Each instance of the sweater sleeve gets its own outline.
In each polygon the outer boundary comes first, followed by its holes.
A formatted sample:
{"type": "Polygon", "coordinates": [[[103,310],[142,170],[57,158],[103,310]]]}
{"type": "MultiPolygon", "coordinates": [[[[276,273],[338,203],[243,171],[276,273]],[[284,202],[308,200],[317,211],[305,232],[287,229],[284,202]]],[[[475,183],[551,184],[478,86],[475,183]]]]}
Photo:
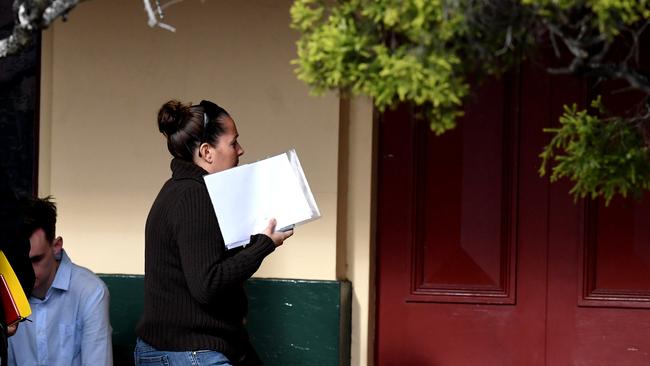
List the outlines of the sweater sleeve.
{"type": "Polygon", "coordinates": [[[174,216],[176,237],[182,268],[188,287],[193,297],[200,303],[209,304],[216,298],[221,290],[233,285],[241,285],[246,279],[250,278],[259,267],[265,257],[275,250],[275,245],[268,236],[261,234],[252,236],[250,245],[231,256],[226,255],[225,244],[218,225],[217,219],[205,187],[199,183],[191,185],[179,198],[177,209],[174,216]]]}

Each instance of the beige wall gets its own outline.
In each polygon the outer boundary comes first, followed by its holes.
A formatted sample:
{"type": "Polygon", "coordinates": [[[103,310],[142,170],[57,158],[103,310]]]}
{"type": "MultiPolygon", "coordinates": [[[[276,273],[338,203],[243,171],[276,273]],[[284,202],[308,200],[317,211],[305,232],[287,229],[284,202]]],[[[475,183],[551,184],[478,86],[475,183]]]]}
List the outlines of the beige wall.
{"type": "Polygon", "coordinates": [[[376,131],[373,119],[373,109],[370,100],[363,98],[356,98],[349,102],[341,102],[342,108],[340,148],[341,152],[339,206],[339,261],[337,271],[339,277],[351,280],[353,287],[352,312],[352,365],[373,365],[374,303],[374,234],[375,222],[374,211],[375,183],[374,185],[376,155],[374,149],[376,145],[376,131]]]}
{"type": "Polygon", "coordinates": [[[322,213],[322,219],[297,228],[295,236],[265,261],[255,276],[310,279],[351,279],[354,291],[352,365],[368,365],[372,330],[372,212],[373,142],[372,107],[367,99],[354,100],[342,109],[337,96],[312,97],[305,86],[295,78],[290,60],[295,58],[296,33],[289,28],[289,0],[205,1],[183,1],[167,9],[165,21],[178,29],[176,33],[149,28],[141,0],[94,0],[83,3],[71,12],[67,23],[57,22],[43,37],[41,117],[40,195],[54,194],[59,206],[58,233],[64,237],[64,246],[74,261],[97,272],[114,273],[143,273],[143,230],[147,212],[161,185],[169,176],[169,156],[162,136],[156,130],[155,115],[160,105],[171,97],[197,103],[202,99],[210,99],[224,106],[236,121],[246,153],[241,161],[245,163],[295,147],[322,213]]]}
{"type": "MultiPolygon", "coordinates": [[[[156,127],[155,116],[161,104],[172,97],[197,103],[203,98],[214,100],[230,111],[236,121],[246,153],[243,163],[296,147],[322,213],[320,220],[298,228],[295,237],[266,261],[257,276],[335,279],[335,238],[337,179],[338,101],[334,96],[315,98],[309,96],[306,87],[294,77],[290,60],[294,57],[296,33],[289,30],[288,1],[205,2],[185,1],[168,9],[165,21],[177,27],[177,33],[148,28],[141,1],[97,0],[83,3],[74,10],[66,23],[58,22],[49,33],[51,65],[43,74],[51,75],[49,107],[45,108],[51,115],[49,155],[43,162],[51,161],[48,181],[42,186],[57,198],[60,212],[58,228],[73,259],[99,272],[143,273],[143,226],[150,205],[169,172],[170,156],[156,127]]],[[[48,144],[43,143],[43,154],[48,155],[48,144]]]]}

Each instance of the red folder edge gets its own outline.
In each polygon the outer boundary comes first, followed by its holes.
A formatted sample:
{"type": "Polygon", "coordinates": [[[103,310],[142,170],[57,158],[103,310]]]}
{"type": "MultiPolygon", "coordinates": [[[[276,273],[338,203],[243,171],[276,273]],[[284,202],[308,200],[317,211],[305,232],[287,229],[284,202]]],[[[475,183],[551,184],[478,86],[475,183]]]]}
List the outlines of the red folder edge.
{"type": "Polygon", "coordinates": [[[0,274],[0,297],[2,297],[2,304],[4,312],[5,318],[5,322],[8,326],[17,323],[24,319],[20,314],[19,310],[16,305],[13,295],[10,290],[5,278],[4,275],[0,274]]]}

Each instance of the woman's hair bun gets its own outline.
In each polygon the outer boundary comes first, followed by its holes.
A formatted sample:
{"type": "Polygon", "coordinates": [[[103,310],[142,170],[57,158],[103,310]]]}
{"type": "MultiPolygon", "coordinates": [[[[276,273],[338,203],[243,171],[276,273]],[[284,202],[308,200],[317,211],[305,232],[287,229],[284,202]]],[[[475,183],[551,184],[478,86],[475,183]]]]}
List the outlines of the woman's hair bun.
{"type": "Polygon", "coordinates": [[[182,129],[183,123],[186,119],[190,111],[190,106],[184,104],[177,100],[170,100],[161,107],[158,113],[158,127],[160,132],[169,137],[175,133],[180,129],[182,129]]]}

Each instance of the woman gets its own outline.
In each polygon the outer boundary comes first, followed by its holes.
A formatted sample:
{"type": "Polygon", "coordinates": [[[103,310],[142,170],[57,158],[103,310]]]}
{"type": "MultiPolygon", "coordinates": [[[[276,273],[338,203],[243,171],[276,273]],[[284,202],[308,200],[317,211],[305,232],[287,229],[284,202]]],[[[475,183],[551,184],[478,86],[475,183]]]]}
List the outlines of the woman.
{"type": "Polygon", "coordinates": [[[275,220],[260,234],[252,235],[250,244],[243,248],[227,250],[203,179],[204,175],[235,167],[244,151],[237,141],[238,135],[235,123],[225,110],[208,100],[193,106],[170,100],[162,106],[158,114],[158,128],[167,140],[168,149],[174,158],[171,162],[172,177],[164,184],[148,215],[145,232],[145,290],[144,313],[136,329],[138,337],[135,352],[136,365],[257,365],[262,364],[250,343],[244,326],[247,309],[247,299],[242,285],[259,267],[263,259],[294,232],[275,232],[275,220]]]}

